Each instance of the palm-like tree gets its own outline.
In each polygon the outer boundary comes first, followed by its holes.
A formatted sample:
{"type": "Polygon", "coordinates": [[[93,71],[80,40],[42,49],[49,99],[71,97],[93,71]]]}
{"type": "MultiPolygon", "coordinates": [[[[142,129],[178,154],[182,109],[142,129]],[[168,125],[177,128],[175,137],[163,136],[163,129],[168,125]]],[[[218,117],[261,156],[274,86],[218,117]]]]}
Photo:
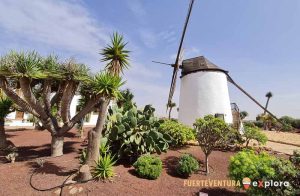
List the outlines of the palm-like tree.
{"type": "Polygon", "coordinates": [[[83,108],[73,117],[70,116],[70,108],[71,102],[78,88],[82,85],[88,83],[92,80],[89,74],[89,70],[85,65],[76,63],[72,60],[62,63],[58,62],[56,57],[52,56],[45,58],[34,52],[12,52],[0,59],[0,87],[5,93],[22,111],[30,113],[40,121],[45,129],[51,133],[51,156],[59,156],[63,155],[63,151],[64,137],[65,133],[71,130],[79,120],[92,111],[95,106],[100,102],[100,98],[104,96],[102,92],[92,90],[94,86],[90,86],[89,92],[96,92],[90,98],[83,108]],[[22,92],[22,96],[18,95],[15,91],[17,86],[16,83],[22,92]]]}
{"type": "Polygon", "coordinates": [[[121,95],[119,89],[124,83],[120,77],[115,75],[112,75],[108,73],[103,73],[95,76],[93,80],[90,84],[93,90],[93,94],[101,94],[101,96],[99,104],[99,112],[97,121],[96,126],[95,128],[89,131],[88,136],[87,162],[89,166],[92,166],[99,157],[99,153],[100,141],[102,137],[102,132],[104,125],[107,113],[107,110],[110,100],[119,98],[121,95]]]}
{"type": "Polygon", "coordinates": [[[124,42],[123,38],[124,37],[116,32],[115,32],[111,38],[111,45],[109,45],[103,49],[103,50],[99,53],[104,57],[100,60],[104,62],[109,61],[109,62],[106,66],[107,71],[113,75],[120,75],[121,72],[122,74],[125,68],[126,70],[129,66],[129,55],[128,55],[130,51],[126,50],[125,47],[128,44],[124,42]]]}
{"type": "Polygon", "coordinates": [[[273,95],[272,92],[267,92],[265,96],[266,98],[267,96],[267,100],[264,112],[263,114],[265,115],[266,114],[266,110],[267,110],[270,98],[274,96],[273,95]]]}
{"type": "Polygon", "coordinates": [[[170,102],[167,104],[167,108],[169,108],[169,113],[168,118],[171,119],[171,113],[173,108],[176,107],[176,103],[174,102],[170,102]]]}
{"type": "Polygon", "coordinates": [[[13,103],[10,99],[0,92],[0,149],[7,147],[7,142],[5,132],[5,126],[4,128],[5,123],[5,119],[8,114],[12,112],[13,112],[13,103]]]}

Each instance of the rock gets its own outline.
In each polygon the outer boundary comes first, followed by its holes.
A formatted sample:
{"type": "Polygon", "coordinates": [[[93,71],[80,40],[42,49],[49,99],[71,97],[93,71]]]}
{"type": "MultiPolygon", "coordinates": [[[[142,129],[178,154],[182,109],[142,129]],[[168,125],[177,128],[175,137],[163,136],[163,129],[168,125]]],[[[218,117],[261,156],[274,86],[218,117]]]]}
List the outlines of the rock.
{"type": "Polygon", "coordinates": [[[77,193],[78,191],[79,190],[75,187],[74,187],[68,192],[72,195],[73,195],[77,193]]]}
{"type": "Polygon", "coordinates": [[[65,184],[75,184],[77,182],[71,179],[68,180],[68,182],[67,180],[65,184]]]}
{"type": "Polygon", "coordinates": [[[57,195],[60,195],[61,191],[60,187],[59,189],[55,190],[53,193],[57,195]]]}
{"type": "Polygon", "coordinates": [[[86,181],[92,179],[92,177],[89,166],[85,164],[84,166],[83,164],[79,170],[79,173],[76,179],[77,180],[80,182],[81,181],[86,181]]]}
{"type": "Polygon", "coordinates": [[[78,190],[79,193],[83,191],[83,188],[81,187],[79,187],[78,190]]]}
{"type": "Polygon", "coordinates": [[[199,196],[208,196],[208,193],[200,192],[199,191],[199,196]]]}

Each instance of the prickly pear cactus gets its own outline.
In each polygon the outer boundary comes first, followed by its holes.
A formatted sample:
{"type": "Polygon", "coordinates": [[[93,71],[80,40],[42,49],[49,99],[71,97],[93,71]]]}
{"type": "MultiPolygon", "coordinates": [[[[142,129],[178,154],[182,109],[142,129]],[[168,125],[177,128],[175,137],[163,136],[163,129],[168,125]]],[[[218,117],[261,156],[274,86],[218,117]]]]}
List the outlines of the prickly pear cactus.
{"type": "Polygon", "coordinates": [[[160,153],[166,151],[169,147],[169,142],[171,142],[171,137],[167,134],[163,134],[158,131],[159,127],[162,122],[158,118],[154,116],[155,109],[150,105],[146,105],[143,110],[139,110],[134,106],[126,111],[116,106],[109,108],[109,113],[105,129],[105,136],[107,137],[111,147],[112,151],[118,154],[119,158],[124,158],[135,159],[139,156],[143,154],[150,153],[160,153]]]}

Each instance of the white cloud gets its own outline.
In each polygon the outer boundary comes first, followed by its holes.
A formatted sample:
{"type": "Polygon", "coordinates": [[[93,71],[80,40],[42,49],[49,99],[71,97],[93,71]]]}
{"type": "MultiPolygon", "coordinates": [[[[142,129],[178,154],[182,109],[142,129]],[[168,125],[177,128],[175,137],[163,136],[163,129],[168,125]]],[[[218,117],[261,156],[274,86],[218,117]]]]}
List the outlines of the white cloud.
{"type": "Polygon", "coordinates": [[[109,40],[108,29],[101,26],[91,17],[87,9],[78,1],[35,0],[2,0],[0,3],[0,28],[4,29],[11,36],[26,40],[30,42],[42,44],[57,49],[62,49],[65,51],[79,53],[83,56],[99,58],[97,53],[103,44],[109,40]]]}
{"type": "Polygon", "coordinates": [[[156,34],[152,31],[148,29],[140,29],[139,32],[140,37],[144,45],[149,48],[153,48],[157,46],[158,40],[158,38],[156,34]]]}
{"type": "Polygon", "coordinates": [[[138,19],[140,19],[146,15],[146,12],[141,2],[143,1],[140,0],[128,0],[126,1],[128,6],[128,7],[138,19]]]}
{"type": "MultiPolygon", "coordinates": [[[[109,34],[111,28],[103,25],[92,16],[86,6],[81,1],[45,0],[0,0],[0,33],[5,36],[5,40],[0,38],[0,44],[5,46],[4,50],[8,49],[7,45],[13,49],[36,49],[43,53],[53,52],[61,57],[66,58],[71,56],[89,65],[100,65],[99,59],[101,58],[98,53],[105,43],[109,41],[109,34]]],[[[129,82],[124,86],[131,88],[136,96],[135,98],[140,106],[151,103],[158,109],[157,113],[161,115],[165,115],[165,105],[169,90],[169,86],[161,85],[163,78],[159,70],[148,67],[140,62],[136,61],[138,52],[142,48],[134,44],[134,40],[125,35],[125,40],[129,41],[130,50],[132,50],[131,68],[125,72],[125,77],[129,82]],[[159,85],[157,84],[160,79],[159,85]]],[[[148,45],[155,45],[157,40],[154,33],[147,34],[146,30],[144,39],[148,40],[148,45]]],[[[158,39],[172,40],[173,32],[162,32],[158,39]]],[[[144,13],[137,5],[131,9],[142,16],[144,13]]],[[[94,66],[94,70],[101,70],[94,66]]]]}
{"type": "Polygon", "coordinates": [[[176,43],[177,39],[175,31],[169,29],[158,32],[152,31],[151,29],[143,28],[139,30],[139,34],[141,39],[145,46],[149,48],[153,48],[157,47],[158,43],[164,43],[169,45],[172,44],[176,43]]]}
{"type": "MultiPolygon", "coordinates": [[[[200,50],[198,48],[194,47],[187,48],[183,47],[183,59],[186,59],[199,56],[201,55],[200,50]]],[[[175,53],[171,55],[170,58],[173,61],[175,61],[177,54],[175,53]]]]}

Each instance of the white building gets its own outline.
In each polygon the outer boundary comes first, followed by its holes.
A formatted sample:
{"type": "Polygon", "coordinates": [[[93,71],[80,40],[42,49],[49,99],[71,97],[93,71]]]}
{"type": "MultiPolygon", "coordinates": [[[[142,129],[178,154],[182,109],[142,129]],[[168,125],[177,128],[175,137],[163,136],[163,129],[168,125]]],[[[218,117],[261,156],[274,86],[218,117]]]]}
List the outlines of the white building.
{"type": "MultiPolygon", "coordinates": [[[[7,116],[6,120],[7,120],[5,125],[8,126],[33,126],[33,123],[29,121],[31,120],[29,119],[31,115],[31,114],[26,113],[17,111],[14,111],[7,116]]],[[[96,125],[98,114],[98,112],[94,111],[93,111],[87,115],[86,116],[84,120],[84,125],[96,125]]],[[[70,113],[71,117],[75,116],[77,112],[77,108],[78,102],[80,98],[80,95],[75,95],[73,99],[72,100],[70,107],[70,113]]]]}

